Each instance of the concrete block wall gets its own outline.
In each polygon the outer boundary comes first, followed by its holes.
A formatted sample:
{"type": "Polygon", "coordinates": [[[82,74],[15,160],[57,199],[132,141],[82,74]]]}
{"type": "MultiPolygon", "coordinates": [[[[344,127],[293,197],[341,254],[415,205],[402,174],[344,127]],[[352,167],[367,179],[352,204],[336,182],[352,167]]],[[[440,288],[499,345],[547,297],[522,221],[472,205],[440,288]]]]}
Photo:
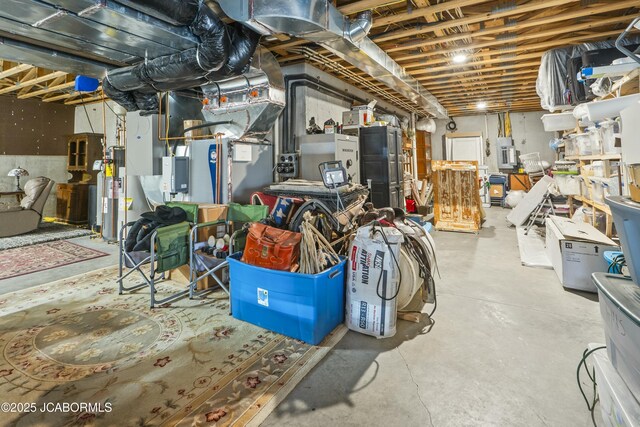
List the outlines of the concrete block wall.
{"type": "MultiPolygon", "coordinates": [[[[544,131],[541,117],[547,112],[537,112],[511,113],[512,135],[516,149],[522,154],[539,152],[541,159],[553,163],[555,159],[555,152],[549,148],[549,141],[555,137],[555,133],[544,131]]],[[[457,132],[482,132],[483,138],[487,137],[487,122],[488,124],[488,135],[491,149],[491,153],[486,162],[490,172],[498,172],[497,153],[498,119],[497,114],[488,114],[486,115],[464,116],[454,118],[458,128],[457,132]]],[[[447,120],[436,120],[437,130],[432,136],[433,152],[433,158],[437,160],[443,160],[443,145],[444,135],[449,132],[446,128],[447,120]]]]}
{"type": "MultiPolygon", "coordinates": [[[[294,132],[295,136],[305,136],[310,118],[315,117],[317,124],[321,127],[330,118],[337,122],[342,122],[342,113],[351,109],[351,103],[345,100],[326,95],[310,87],[302,87],[297,89],[295,106],[296,120],[294,132]]],[[[411,116],[407,112],[388,103],[378,97],[373,96],[321,70],[308,64],[299,64],[291,66],[283,67],[283,75],[307,74],[312,77],[328,84],[339,90],[352,94],[356,97],[368,100],[378,99],[377,106],[389,111],[401,118],[411,116]]]]}

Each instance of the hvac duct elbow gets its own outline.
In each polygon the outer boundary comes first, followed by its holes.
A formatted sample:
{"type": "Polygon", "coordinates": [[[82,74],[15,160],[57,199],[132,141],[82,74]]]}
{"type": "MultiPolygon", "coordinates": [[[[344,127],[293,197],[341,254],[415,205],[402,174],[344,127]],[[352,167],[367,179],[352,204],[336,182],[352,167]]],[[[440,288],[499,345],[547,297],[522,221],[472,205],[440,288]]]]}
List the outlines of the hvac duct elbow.
{"type": "Polygon", "coordinates": [[[116,89],[109,81],[107,78],[104,78],[102,82],[102,87],[105,95],[109,98],[118,104],[123,107],[128,111],[136,111],[138,108],[132,92],[127,92],[116,89]]]}
{"type": "Polygon", "coordinates": [[[158,103],[156,93],[160,91],[177,90],[195,87],[205,84],[212,78],[218,80],[239,75],[247,71],[259,41],[259,35],[251,30],[239,24],[229,27],[210,9],[203,2],[189,28],[193,34],[200,38],[201,42],[197,47],[173,54],[153,59],[144,63],[110,71],[103,80],[105,84],[105,92],[115,101],[130,111],[142,110],[148,113],[156,112],[158,103]]]}
{"type": "Polygon", "coordinates": [[[348,28],[346,36],[353,43],[357,43],[364,39],[369,33],[372,27],[373,21],[372,13],[369,9],[368,11],[364,11],[357,15],[357,17],[349,22],[348,28]]]}
{"type": "Polygon", "coordinates": [[[243,74],[247,72],[253,56],[257,48],[261,36],[247,27],[241,24],[236,23],[233,27],[229,28],[228,32],[232,34],[228,60],[221,69],[206,76],[210,81],[215,81],[243,74]]]}

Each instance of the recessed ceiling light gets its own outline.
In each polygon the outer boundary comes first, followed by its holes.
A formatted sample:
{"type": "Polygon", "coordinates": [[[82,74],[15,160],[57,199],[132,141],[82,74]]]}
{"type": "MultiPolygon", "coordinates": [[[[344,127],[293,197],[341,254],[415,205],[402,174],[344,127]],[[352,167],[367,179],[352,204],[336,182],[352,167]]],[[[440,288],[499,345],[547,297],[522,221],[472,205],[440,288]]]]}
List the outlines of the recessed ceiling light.
{"type": "Polygon", "coordinates": [[[453,57],[453,62],[459,64],[465,63],[466,62],[468,58],[466,54],[458,54],[453,57]]]}
{"type": "Polygon", "coordinates": [[[487,103],[485,102],[479,102],[476,104],[476,108],[479,110],[485,110],[487,107],[487,103]]]}

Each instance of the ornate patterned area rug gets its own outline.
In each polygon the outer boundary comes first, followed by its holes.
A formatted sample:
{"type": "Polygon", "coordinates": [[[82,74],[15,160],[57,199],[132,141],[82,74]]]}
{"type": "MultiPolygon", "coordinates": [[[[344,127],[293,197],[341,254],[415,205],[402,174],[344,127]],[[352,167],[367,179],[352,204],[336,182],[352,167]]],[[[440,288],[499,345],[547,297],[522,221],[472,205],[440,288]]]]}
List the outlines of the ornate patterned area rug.
{"type": "Polygon", "coordinates": [[[0,280],[23,275],[67,265],[108,255],[106,253],[85,247],[68,241],[58,241],[5,250],[0,257],[0,280]]]}
{"type": "MultiPolygon", "coordinates": [[[[204,426],[259,425],[296,385],[330,350],[345,335],[346,327],[340,326],[318,346],[312,346],[237,320],[229,315],[229,300],[222,291],[197,300],[182,299],[159,308],[150,309],[148,290],[118,296],[116,281],[117,266],[101,270],[30,289],[0,296],[0,399],[3,403],[1,424],[21,426],[204,426]]],[[[159,298],[183,285],[166,282],[159,286],[159,298]]]]}
{"type": "Polygon", "coordinates": [[[38,229],[22,235],[0,238],[0,250],[8,249],[27,246],[47,242],[61,240],[91,235],[91,230],[83,229],[68,225],[56,223],[49,223],[43,222],[38,229]]]}

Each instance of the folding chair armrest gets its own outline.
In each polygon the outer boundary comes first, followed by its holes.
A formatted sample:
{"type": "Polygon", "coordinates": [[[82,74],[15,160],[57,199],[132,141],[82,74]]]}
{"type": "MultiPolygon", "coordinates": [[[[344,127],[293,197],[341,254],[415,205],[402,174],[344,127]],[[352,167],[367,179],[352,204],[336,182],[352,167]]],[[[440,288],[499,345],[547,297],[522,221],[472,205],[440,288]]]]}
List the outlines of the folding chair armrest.
{"type": "Polygon", "coordinates": [[[118,234],[119,240],[119,244],[121,248],[124,243],[124,234],[125,230],[129,227],[131,227],[137,222],[135,221],[130,221],[129,223],[123,224],[119,231],[119,236],[118,234]]]}
{"type": "Polygon", "coordinates": [[[244,228],[241,229],[236,231],[231,235],[229,245],[229,254],[231,254],[235,253],[234,246],[235,240],[239,235],[248,233],[248,229],[244,228]]]}
{"type": "Polygon", "coordinates": [[[154,230],[150,238],[150,263],[151,267],[150,274],[152,278],[155,275],[156,267],[155,265],[156,243],[158,233],[157,229],[155,230],[154,230]]]}

